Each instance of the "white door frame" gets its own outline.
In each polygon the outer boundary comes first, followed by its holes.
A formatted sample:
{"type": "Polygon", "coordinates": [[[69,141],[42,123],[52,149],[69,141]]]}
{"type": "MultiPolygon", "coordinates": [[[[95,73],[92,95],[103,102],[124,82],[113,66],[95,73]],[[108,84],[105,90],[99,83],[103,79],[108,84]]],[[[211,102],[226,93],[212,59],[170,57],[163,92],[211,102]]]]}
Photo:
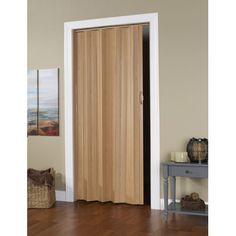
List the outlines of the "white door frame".
{"type": "Polygon", "coordinates": [[[74,30],[79,29],[101,27],[130,24],[143,23],[149,23],[150,37],[150,120],[151,156],[151,164],[150,168],[151,182],[151,209],[160,209],[160,132],[159,97],[159,61],[158,54],[159,56],[158,45],[158,13],[149,13],[147,14],[134,15],[106,18],[67,22],[64,25],[64,95],[65,117],[64,122],[65,132],[65,172],[66,194],[66,201],[72,202],[75,200],[74,193],[74,174],[73,141],[73,80],[72,76],[73,68],[73,46],[72,35],[74,30]]]}

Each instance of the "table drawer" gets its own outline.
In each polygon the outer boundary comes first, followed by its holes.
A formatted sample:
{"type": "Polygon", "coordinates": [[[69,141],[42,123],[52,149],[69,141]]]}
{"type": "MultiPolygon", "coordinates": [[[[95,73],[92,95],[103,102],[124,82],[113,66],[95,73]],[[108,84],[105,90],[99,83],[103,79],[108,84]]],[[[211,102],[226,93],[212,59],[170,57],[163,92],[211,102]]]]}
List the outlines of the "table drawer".
{"type": "Polygon", "coordinates": [[[202,178],[207,178],[208,176],[208,168],[206,167],[202,168],[197,167],[181,166],[169,166],[169,175],[172,176],[183,176],[187,177],[202,178]]]}

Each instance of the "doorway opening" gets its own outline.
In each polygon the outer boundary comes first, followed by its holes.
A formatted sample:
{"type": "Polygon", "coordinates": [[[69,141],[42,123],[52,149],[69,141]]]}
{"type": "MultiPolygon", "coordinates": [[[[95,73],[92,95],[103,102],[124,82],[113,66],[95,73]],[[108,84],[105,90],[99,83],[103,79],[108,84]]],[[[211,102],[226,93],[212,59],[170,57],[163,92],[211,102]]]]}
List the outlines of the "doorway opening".
{"type": "Polygon", "coordinates": [[[150,205],[151,201],[151,190],[150,186],[151,182],[150,177],[150,163],[151,165],[150,158],[150,63],[149,59],[150,55],[149,49],[150,51],[149,43],[150,39],[149,34],[149,25],[144,25],[143,28],[143,94],[144,98],[143,105],[143,146],[143,156],[144,160],[143,165],[144,171],[143,169],[144,187],[144,204],[146,205],[150,205]]]}
{"type": "MultiPolygon", "coordinates": [[[[150,143],[149,148],[145,152],[150,152],[150,164],[149,168],[150,174],[150,197],[146,196],[147,202],[149,198],[150,200],[151,209],[160,209],[160,130],[159,123],[160,119],[159,114],[159,72],[158,49],[158,13],[150,13],[146,14],[114,17],[107,18],[86,20],[70,22],[66,22],[64,26],[64,60],[65,64],[64,69],[65,73],[64,80],[64,91],[65,117],[64,121],[65,131],[65,171],[66,185],[65,200],[71,202],[75,201],[74,170],[74,157],[73,134],[74,127],[73,126],[73,106],[72,108],[73,100],[73,30],[111,26],[133,24],[149,24],[149,33],[150,41],[149,39],[150,55],[149,59],[150,71],[149,91],[150,97],[150,101],[149,105],[150,109],[150,133],[149,137],[150,143]]],[[[149,181],[147,177],[145,181],[149,181]]],[[[146,123],[144,127],[148,126],[146,123]]],[[[148,163],[148,160],[144,162],[148,163]]],[[[148,174],[144,175],[148,177],[148,174]]]]}

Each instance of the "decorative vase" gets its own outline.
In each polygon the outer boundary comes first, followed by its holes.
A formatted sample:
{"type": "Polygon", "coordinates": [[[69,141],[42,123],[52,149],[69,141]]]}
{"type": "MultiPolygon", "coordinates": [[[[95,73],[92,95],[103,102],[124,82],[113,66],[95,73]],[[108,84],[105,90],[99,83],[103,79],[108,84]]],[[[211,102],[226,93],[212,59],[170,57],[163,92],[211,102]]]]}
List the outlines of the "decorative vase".
{"type": "Polygon", "coordinates": [[[198,163],[206,163],[208,160],[208,139],[204,138],[194,138],[194,137],[190,139],[187,145],[187,150],[188,156],[191,162],[198,163]]]}

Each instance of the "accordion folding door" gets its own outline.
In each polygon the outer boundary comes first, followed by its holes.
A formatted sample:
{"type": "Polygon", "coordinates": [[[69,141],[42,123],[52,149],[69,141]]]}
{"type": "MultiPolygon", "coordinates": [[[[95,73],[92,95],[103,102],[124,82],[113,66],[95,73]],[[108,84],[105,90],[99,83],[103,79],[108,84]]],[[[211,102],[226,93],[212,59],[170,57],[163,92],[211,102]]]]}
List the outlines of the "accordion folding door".
{"type": "Polygon", "coordinates": [[[97,200],[102,202],[109,201],[117,203],[143,204],[143,106],[142,101],[143,79],[143,66],[142,37],[143,25],[141,24],[87,29],[74,31],[73,36],[73,93],[74,127],[74,145],[75,179],[76,199],[91,201],[97,200]]]}

